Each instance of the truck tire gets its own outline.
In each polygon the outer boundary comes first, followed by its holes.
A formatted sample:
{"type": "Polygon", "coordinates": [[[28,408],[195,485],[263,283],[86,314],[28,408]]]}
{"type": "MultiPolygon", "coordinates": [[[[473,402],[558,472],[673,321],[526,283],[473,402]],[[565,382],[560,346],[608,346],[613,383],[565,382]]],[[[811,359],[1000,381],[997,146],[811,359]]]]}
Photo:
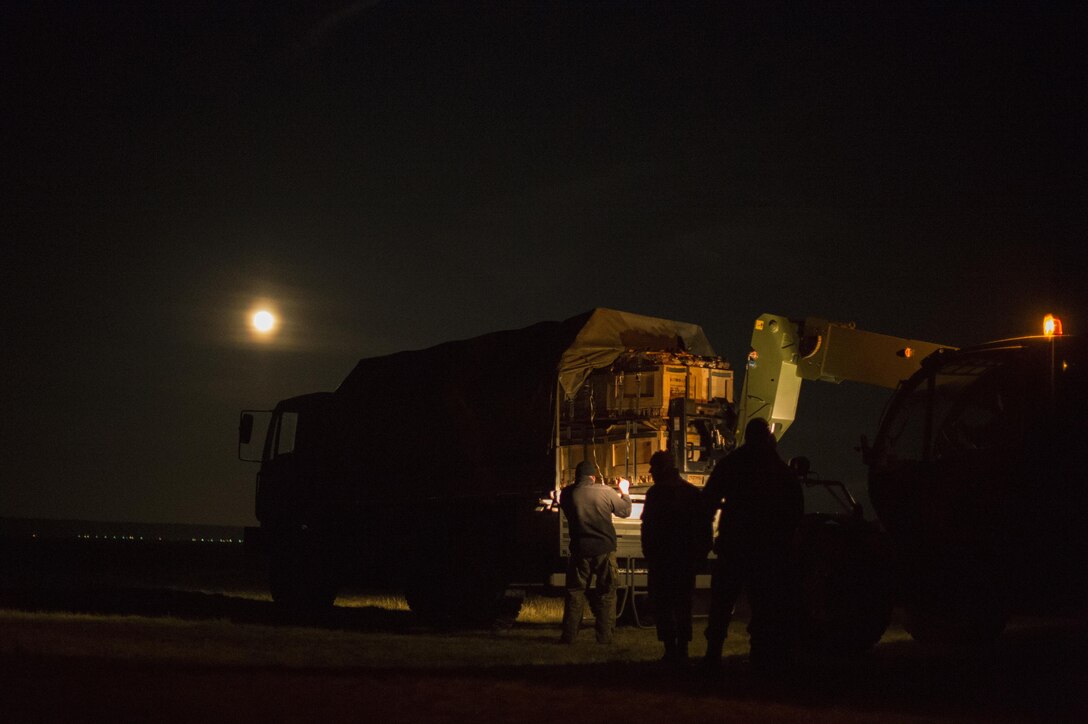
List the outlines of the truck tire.
{"type": "Polygon", "coordinates": [[[410,561],[404,592],[410,609],[425,624],[442,627],[494,627],[512,624],[521,608],[521,598],[507,595],[508,569],[504,561],[511,538],[497,526],[514,518],[501,509],[482,507],[476,503],[457,508],[450,504],[433,511],[424,511],[420,516],[421,526],[430,533],[426,540],[416,540],[412,550],[405,555],[410,561]]]}
{"type": "Polygon", "coordinates": [[[405,598],[411,611],[425,624],[440,627],[494,627],[512,624],[520,610],[521,598],[507,595],[506,582],[502,576],[496,558],[478,550],[472,556],[455,550],[432,551],[415,559],[404,587],[405,598]]]}
{"type": "Polygon", "coordinates": [[[975,648],[991,645],[1003,633],[1009,614],[1009,596],[1002,572],[990,557],[977,554],[952,558],[942,556],[940,565],[931,565],[913,580],[913,593],[906,606],[906,630],[919,643],[975,648]]]}
{"type": "Polygon", "coordinates": [[[269,580],[270,592],[274,602],[290,615],[311,616],[330,610],[336,598],[339,580],[333,554],[333,546],[323,543],[313,536],[303,531],[293,531],[279,534],[274,537],[270,553],[269,568],[269,580]]]}
{"type": "Polygon", "coordinates": [[[440,571],[432,570],[426,575],[405,585],[405,595],[409,607],[418,618],[429,625],[443,627],[502,627],[512,624],[520,611],[522,599],[517,596],[508,596],[506,586],[497,579],[467,571],[440,571]]]}
{"type": "Polygon", "coordinates": [[[889,625],[894,602],[894,586],[890,550],[882,533],[872,523],[848,517],[825,515],[809,515],[804,518],[798,537],[798,559],[801,584],[800,639],[803,646],[813,651],[852,655],[868,651],[878,642],[889,625]]]}

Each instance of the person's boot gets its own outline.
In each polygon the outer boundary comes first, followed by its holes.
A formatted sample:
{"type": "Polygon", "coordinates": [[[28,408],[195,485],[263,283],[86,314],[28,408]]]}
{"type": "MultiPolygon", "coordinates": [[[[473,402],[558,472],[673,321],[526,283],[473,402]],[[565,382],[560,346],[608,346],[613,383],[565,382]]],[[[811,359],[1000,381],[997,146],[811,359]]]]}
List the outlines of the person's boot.
{"type": "Polygon", "coordinates": [[[678,654],[677,641],[670,639],[663,640],[664,648],[664,654],[661,660],[662,662],[672,664],[676,659],[678,654]]]}
{"type": "Polygon", "coordinates": [[[565,644],[573,644],[580,628],[583,614],[583,602],[575,600],[566,604],[564,608],[564,614],[561,627],[561,632],[560,643],[565,644]]]}
{"type": "Polygon", "coordinates": [[[678,641],[676,651],[676,663],[681,668],[686,668],[689,663],[688,641],[678,641]]]}
{"type": "Polygon", "coordinates": [[[724,639],[708,639],[706,652],[701,663],[701,667],[706,671],[715,671],[720,670],[722,654],[724,643],[724,639]]]}
{"type": "Polygon", "coordinates": [[[614,594],[610,596],[603,597],[595,612],[596,620],[595,624],[596,638],[597,642],[601,644],[611,644],[613,641],[613,635],[616,623],[616,598],[614,594]]]}

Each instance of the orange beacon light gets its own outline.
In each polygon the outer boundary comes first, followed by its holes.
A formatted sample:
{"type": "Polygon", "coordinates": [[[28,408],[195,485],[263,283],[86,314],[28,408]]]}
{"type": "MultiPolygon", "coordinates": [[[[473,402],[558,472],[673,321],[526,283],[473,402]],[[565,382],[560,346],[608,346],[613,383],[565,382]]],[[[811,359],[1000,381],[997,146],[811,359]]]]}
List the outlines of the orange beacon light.
{"type": "Polygon", "coordinates": [[[1043,323],[1043,335],[1049,337],[1063,335],[1061,319],[1055,317],[1051,314],[1047,314],[1044,318],[1043,323]]]}

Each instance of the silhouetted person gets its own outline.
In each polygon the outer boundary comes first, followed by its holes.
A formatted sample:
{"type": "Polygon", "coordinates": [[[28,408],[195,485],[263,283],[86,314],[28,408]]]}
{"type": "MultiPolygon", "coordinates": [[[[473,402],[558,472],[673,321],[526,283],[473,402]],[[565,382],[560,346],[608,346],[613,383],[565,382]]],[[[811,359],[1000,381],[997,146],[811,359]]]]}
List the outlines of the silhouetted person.
{"type": "Polygon", "coordinates": [[[774,438],[766,421],[758,418],[749,422],[745,429],[744,444],[716,465],[703,492],[710,509],[721,509],[712,578],[711,606],[706,633],[707,642],[706,663],[712,667],[720,663],[722,649],[735,603],[742,589],[746,589],[751,610],[749,629],[751,646],[750,659],[755,667],[773,667],[783,662],[793,644],[796,618],[792,609],[796,604],[791,559],[792,542],[804,508],[803,493],[795,474],[778,456],[774,438]]]}
{"type": "Polygon", "coordinates": [[[570,532],[570,557],[566,577],[566,592],[561,639],[562,643],[573,643],[579,630],[587,597],[595,618],[596,639],[600,643],[611,643],[616,616],[617,565],[616,561],[617,537],[611,516],[627,518],[632,510],[628,481],[620,480],[620,493],[598,481],[593,465],[587,461],[577,465],[575,483],[561,491],[560,506],[568,521],[570,532]]]}
{"type": "Polygon", "coordinates": [[[658,639],[665,645],[664,661],[681,665],[687,662],[689,643],[692,637],[692,604],[695,579],[698,566],[706,558],[712,543],[711,523],[705,514],[705,507],[698,488],[681,478],[672,453],[660,450],[652,455],[649,465],[654,484],[647,491],[642,517],[641,539],[643,552],[648,564],[648,587],[653,608],[658,639]]]}

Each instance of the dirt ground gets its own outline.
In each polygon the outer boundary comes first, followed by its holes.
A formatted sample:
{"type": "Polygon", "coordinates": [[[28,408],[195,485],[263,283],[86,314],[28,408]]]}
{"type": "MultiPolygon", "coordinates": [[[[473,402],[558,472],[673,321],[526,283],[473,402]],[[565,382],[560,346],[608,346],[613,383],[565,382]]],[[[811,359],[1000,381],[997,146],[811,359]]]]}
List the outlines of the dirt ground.
{"type": "Polygon", "coordinates": [[[706,676],[694,670],[679,672],[660,666],[652,628],[622,628],[613,647],[600,647],[588,638],[572,647],[557,646],[555,625],[520,622],[503,631],[434,631],[421,627],[406,610],[341,607],[328,619],[303,627],[281,619],[269,601],[228,592],[220,584],[250,582],[253,571],[204,552],[196,557],[173,551],[166,561],[144,553],[103,559],[95,552],[53,554],[43,549],[18,551],[10,547],[0,552],[0,716],[4,722],[59,721],[316,721],[417,722],[590,720],[655,722],[708,721],[1088,721],[1088,636],[1082,620],[1017,618],[996,646],[984,652],[962,652],[919,647],[897,628],[871,653],[855,659],[800,657],[792,670],[774,678],[755,674],[746,662],[741,620],[721,671],[706,676]]]}
{"type": "MultiPolygon", "coordinates": [[[[751,673],[742,657],[731,657],[716,676],[670,672],[652,661],[549,665],[438,667],[324,666],[293,666],[179,662],[155,657],[74,656],[44,655],[3,646],[0,662],[4,721],[313,721],[548,721],[589,719],[589,712],[606,713],[608,720],[662,721],[959,721],[1085,721],[1087,685],[1083,663],[1084,640],[1073,642],[1059,629],[1023,631],[988,657],[969,659],[909,651],[910,644],[892,644],[855,663],[808,664],[781,678],[768,679],[751,673]]],[[[208,641],[193,641],[198,649],[208,641]]]]}

